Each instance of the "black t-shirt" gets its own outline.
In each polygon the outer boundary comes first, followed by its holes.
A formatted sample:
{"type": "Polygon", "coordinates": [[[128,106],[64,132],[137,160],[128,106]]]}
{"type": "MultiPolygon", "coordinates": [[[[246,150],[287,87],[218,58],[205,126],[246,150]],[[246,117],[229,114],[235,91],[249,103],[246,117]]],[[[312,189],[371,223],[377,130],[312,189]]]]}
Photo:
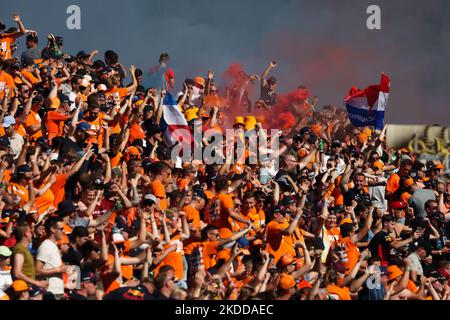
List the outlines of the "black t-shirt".
{"type": "Polygon", "coordinates": [[[261,95],[260,99],[264,101],[268,106],[272,106],[275,105],[278,101],[277,95],[275,91],[270,91],[268,87],[268,85],[261,87],[261,95]]]}
{"type": "Polygon", "coordinates": [[[79,294],[75,291],[71,291],[73,292],[70,292],[69,296],[69,300],[74,300],[79,301],[88,300],[87,297],[83,296],[79,294]]]}
{"type": "Polygon", "coordinates": [[[75,265],[80,266],[82,258],[83,258],[81,253],[77,250],[73,249],[73,247],[70,247],[67,253],[62,256],[62,261],[67,265],[75,265]]]}
{"type": "Polygon", "coordinates": [[[364,192],[364,190],[359,190],[359,191],[353,188],[344,194],[344,205],[347,206],[351,206],[352,204],[352,200],[356,201],[359,205],[361,203],[366,205],[367,206],[371,206],[372,202],[368,193],[364,192]]]}
{"type": "Polygon", "coordinates": [[[104,296],[103,300],[135,300],[133,301],[140,300],[154,300],[154,298],[149,292],[146,287],[142,285],[137,285],[139,286],[131,287],[122,287],[115,290],[104,296]]]}
{"type": "Polygon", "coordinates": [[[369,244],[369,249],[372,256],[378,256],[381,260],[382,263],[390,260],[393,254],[395,249],[390,246],[393,241],[392,237],[386,232],[383,230],[374,235],[369,244]]]}
{"type": "Polygon", "coordinates": [[[157,292],[153,297],[154,300],[169,300],[171,299],[167,297],[160,292],[157,292]]]}

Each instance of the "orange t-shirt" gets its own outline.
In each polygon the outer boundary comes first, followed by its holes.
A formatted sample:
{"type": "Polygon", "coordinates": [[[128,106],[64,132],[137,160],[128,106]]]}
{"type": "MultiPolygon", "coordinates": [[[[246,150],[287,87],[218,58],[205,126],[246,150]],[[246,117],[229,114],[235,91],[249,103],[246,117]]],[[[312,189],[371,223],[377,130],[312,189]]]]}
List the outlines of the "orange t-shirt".
{"type": "Polygon", "coordinates": [[[207,223],[217,227],[218,228],[226,228],[232,230],[232,227],[229,221],[229,217],[228,210],[234,207],[234,203],[231,195],[227,194],[219,194],[208,202],[205,219],[207,223]]]}
{"type": "Polygon", "coordinates": [[[102,146],[103,138],[103,133],[102,135],[103,130],[102,128],[104,113],[99,113],[97,118],[94,120],[90,122],[86,120],[85,120],[90,126],[90,130],[88,130],[89,135],[90,135],[87,141],[88,144],[92,143],[96,143],[100,146],[102,146]]]}
{"type": "Polygon", "coordinates": [[[190,205],[187,205],[183,207],[183,210],[186,214],[186,219],[188,223],[188,224],[192,224],[192,225],[195,229],[200,230],[201,226],[200,219],[200,212],[196,209],[190,205]]]}
{"type": "Polygon", "coordinates": [[[54,199],[53,203],[54,207],[57,207],[59,203],[63,201],[64,200],[65,192],[65,186],[68,176],[66,173],[61,173],[63,174],[58,174],[56,177],[56,181],[50,188],[54,195],[54,199]]]}
{"type": "Polygon", "coordinates": [[[119,167],[120,161],[123,155],[122,152],[118,152],[117,155],[110,160],[111,164],[111,168],[119,167]]]}
{"type": "Polygon", "coordinates": [[[392,174],[388,179],[387,181],[386,190],[392,193],[396,192],[399,189],[400,185],[400,176],[397,174],[392,174]]]}
{"type": "Polygon", "coordinates": [[[14,193],[12,194],[18,195],[21,199],[20,206],[24,206],[29,200],[29,192],[27,188],[20,185],[16,183],[10,183],[8,187],[7,188],[8,191],[14,193]]]}
{"type": "Polygon", "coordinates": [[[286,254],[290,254],[295,255],[294,244],[293,240],[292,235],[284,235],[279,231],[289,227],[289,223],[287,220],[282,223],[272,220],[267,226],[267,236],[266,240],[268,245],[268,251],[274,258],[275,265],[281,257],[286,254]]]}
{"type": "MultiPolygon", "coordinates": [[[[174,273],[177,280],[179,280],[183,278],[183,251],[179,252],[173,251],[169,253],[155,269],[154,274],[156,277],[158,273],[160,268],[165,265],[169,265],[173,267],[174,269],[174,273]]],[[[165,249],[166,249],[173,243],[171,240],[171,243],[166,244],[164,248],[165,249]]],[[[177,236],[172,239],[173,241],[178,240],[179,242],[179,236],[177,236]]]]}
{"type": "Polygon", "coordinates": [[[121,88],[115,87],[105,92],[105,95],[108,97],[112,95],[117,93],[119,96],[120,100],[123,100],[128,94],[128,90],[125,88],[121,88]]]}
{"type": "Polygon", "coordinates": [[[339,300],[351,300],[350,291],[348,287],[345,287],[341,288],[337,286],[333,285],[328,285],[326,288],[329,294],[334,294],[338,296],[339,298],[339,300]]]}
{"type": "Polygon", "coordinates": [[[160,198],[160,205],[161,209],[166,210],[168,207],[168,203],[166,195],[165,188],[162,182],[158,180],[154,180],[150,185],[150,192],[156,196],[159,200],[160,198]]]}
{"type": "Polygon", "coordinates": [[[69,118],[70,117],[59,112],[51,110],[52,111],[48,111],[46,117],[45,122],[47,130],[49,140],[52,141],[54,137],[61,136],[62,134],[63,125],[65,120],[69,118]]]}
{"type": "Polygon", "coordinates": [[[131,145],[134,141],[135,140],[141,139],[145,139],[146,136],[144,131],[140,125],[136,123],[134,123],[130,128],[129,138],[129,142],[131,145]]]}
{"type": "Polygon", "coordinates": [[[338,244],[345,246],[345,251],[347,259],[347,260],[342,263],[347,269],[345,274],[349,274],[357,262],[359,258],[360,253],[358,248],[356,244],[352,242],[349,236],[348,236],[344,238],[343,238],[338,241],[338,244]]]}
{"type": "Polygon", "coordinates": [[[38,214],[40,215],[46,212],[53,204],[55,197],[51,189],[50,189],[45,192],[45,193],[38,197],[36,197],[35,206],[36,204],[38,214]]]}
{"type": "Polygon", "coordinates": [[[35,85],[38,81],[38,80],[30,71],[26,70],[22,70],[21,73],[23,77],[33,85],[35,85]]]}
{"type": "Polygon", "coordinates": [[[12,76],[5,72],[0,70],[0,99],[3,99],[5,95],[5,93],[4,91],[6,86],[9,87],[10,91],[10,95],[14,96],[14,91],[12,90],[16,88],[13,78],[12,77],[12,76]]]}
{"type": "Polygon", "coordinates": [[[12,54],[11,45],[15,43],[16,36],[12,34],[8,34],[4,33],[6,34],[0,35],[0,58],[3,60],[8,60],[12,58],[12,54]]]}
{"type": "MultiPolygon", "coordinates": [[[[24,124],[25,128],[31,127],[36,125],[41,126],[41,118],[38,113],[31,110],[26,119],[25,120],[24,124]]],[[[43,136],[42,131],[43,130],[37,130],[32,136],[31,134],[31,139],[33,139],[35,140],[43,136]]]]}

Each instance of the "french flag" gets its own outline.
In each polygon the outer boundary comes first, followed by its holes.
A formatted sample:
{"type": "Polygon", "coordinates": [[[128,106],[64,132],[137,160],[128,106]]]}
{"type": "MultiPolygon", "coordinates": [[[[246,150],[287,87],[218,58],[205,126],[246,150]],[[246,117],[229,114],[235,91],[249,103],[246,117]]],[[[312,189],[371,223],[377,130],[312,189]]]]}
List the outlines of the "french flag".
{"type": "Polygon", "coordinates": [[[166,93],[162,106],[163,110],[163,116],[160,122],[160,127],[164,133],[163,139],[165,144],[170,147],[174,145],[179,142],[191,144],[192,138],[190,131],[189,126],[184,116],[180,110],[176,101],[170,93],[166,93]]]}
{"type": "Polygon", "coordinates": [[[353,87],[349,90],[349,95],[344,99],[350,121],[353,125],[358,127],[375,126],[376,129],[382,129],[384,122],[384,115],[389,95],[390,83],[390,78],[382,72],[380,84],[370,86],[363,90],[353,87]]]}

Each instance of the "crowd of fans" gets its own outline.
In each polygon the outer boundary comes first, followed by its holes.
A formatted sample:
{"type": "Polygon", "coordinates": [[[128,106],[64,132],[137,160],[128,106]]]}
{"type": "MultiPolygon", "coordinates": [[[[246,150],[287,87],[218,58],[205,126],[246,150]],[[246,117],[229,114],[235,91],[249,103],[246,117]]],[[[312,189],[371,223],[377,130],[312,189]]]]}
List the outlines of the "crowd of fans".
{"type": "MultiPolygon", "coordinates": [[[[450,182],[441,162],[421,163],[410,150],[385,147],[385,130],[352,127],[343,108],[319,105],[305,96],[301,103],[283,105],[283,114],[295,119],[282,127],[281,136],[264,136],[269,140],[279,138],[279,150],[266,150],[268,155],[252,165],[247,159],[219,164],[206,164],[197,159],[182,163],[171,158],[171,147],[163,137],[166,129],[161,126],[164,96],[172,92],[190,128],[199,123],[203,131],[212,128],[221,132],[232,127],[235,131],[235,144],[249,132],[262,132],[278,119],[282,95],[277,93],[277,78],[268,75],[278,66],[273,61],[261,75],[239,74],[239,81],[223,89],[215,81],[213,72],[179,82],[169,65],[169,55],[163,53],[148,77],[156,80],[149,89],[143,85],[146,73],[132,66],[126,71],[114,50],[105,51],[104,60],[94,60],[99,51],[67,55],[62,38],[48,35],[46,47],[40,50],[37,32],[25,28],[19,16],[12,18],[19,26],[8,29],[0,22],[0,188],[0,300],[145,300],[149,299],[262,300],[450,300],[450,243],[448,239],[450,214],[450,182]],[[25,35],[27,50],[18,55],[15,40],[25,35]],[[250,102],[250,88],[260,83],[260,98],[250,102]],[[279,169],[272,164],[279,158],[279,169]]],[[[205,149],[209,140],[194,141],[205,149]]],[[[307,87],[299,86],[298,92],[307,92],[307,87]]]]}

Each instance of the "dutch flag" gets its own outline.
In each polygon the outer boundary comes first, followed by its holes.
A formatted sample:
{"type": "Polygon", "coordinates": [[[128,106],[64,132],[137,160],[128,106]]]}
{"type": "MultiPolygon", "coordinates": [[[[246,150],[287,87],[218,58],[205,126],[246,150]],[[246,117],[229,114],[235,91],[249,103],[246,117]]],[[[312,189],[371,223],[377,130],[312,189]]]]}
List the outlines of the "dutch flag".
{"type": "Polygon", "coordinates": [[[349,118],[352,124],[358,127],[375,126],[376,129],[382,129],[384,122],[384,114],[388,99],[390,86],[390,80],[388,76],[382,73],[380,84],[370,86],[363,90],[354,87],[350,90],[349,95],[345,98],[345,102],[349,118]]]}
{"type": "Polygon", "coordinates": [[[165,144],[170,147],[174,145],[179,142],[182,142],[188,144],[192,143],[192,135],[191,137],[189,126],[184,116],[180,110],[176,101],[173,96],[168,92],[165,97],[162,105],[163,111],[163,115],[160,122],[160,126],[164,133],[163,139],[165,144]]]}

